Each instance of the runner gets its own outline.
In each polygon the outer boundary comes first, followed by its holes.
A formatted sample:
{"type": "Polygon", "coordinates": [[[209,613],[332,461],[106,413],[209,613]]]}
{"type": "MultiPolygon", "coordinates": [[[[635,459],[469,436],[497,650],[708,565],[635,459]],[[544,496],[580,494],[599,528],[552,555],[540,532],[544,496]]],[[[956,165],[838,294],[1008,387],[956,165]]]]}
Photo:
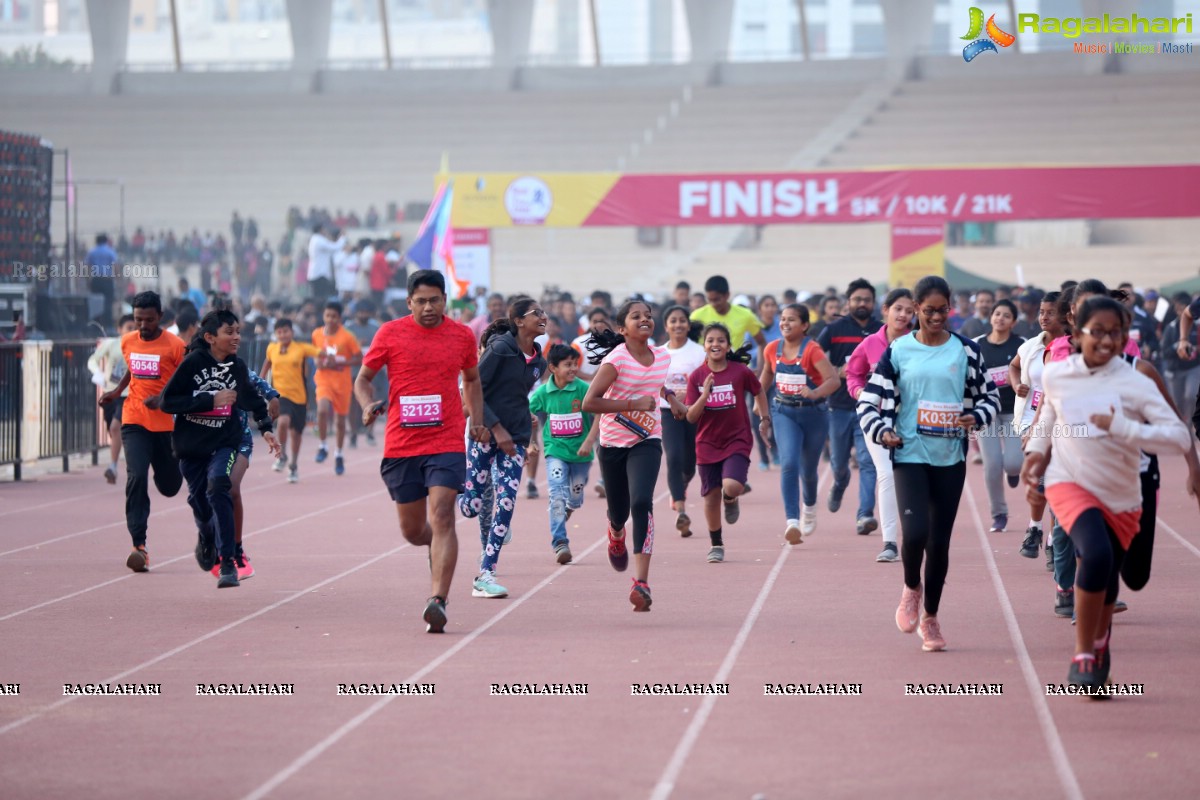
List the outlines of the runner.
{"type": "Polygon", "coordinates": [[[137,294],[132,301],[135,331],[124,335],[121,340],[121,349],[127,371],[114,389],[102,395],[99,400],[101,407],[116,402],[127,387],[129,392],[122,409],[121,439],[124,446],[127,472],[125,514],[133,548],[125,565],[135,572],[148,572],[149,558],[146,548],[148,520],[150,514],[149,473],[152,466],[154,485],[164,497],[174,497],[183,485],[178,460],[172,450],[171,433],[175,425],[172,417],[160,410],[160,393],[184,358],[184,342],[160,327],[162,308],[159,294],[148,291],[137,294]]]}
{"type": "MultiPolygon", "coordinates": [[[[135,330],[133,315],[124,315],[119,319],[117,336],[103,339],[88,360],[87,366],[92,375],[92,382],[107,392],[113,391],[121,381],[127,371],[121,348],[122,337],[135,330]]],[[[129,391],[126,387],[115,400],[102,406],[104,423],[110,440],[111,460],[103,476],[110,485],[115,485],[118,473],[121,444],[122,408],[129,391]]]]}
{"type": "MultiPolygon", "coordinates": [[[[696,472],[696,426],[692,423],[660,412],[670,410],[670,405],[664,397],[658,400],[663,431],[662,440],[672,508],[677,512],[676,527],[682,537],[691,537],[690,518],[686,511],[686,490],[696,472]]],[[[705,360],[704,348],[692,339],[693,334],[698,335],[702,329],[699,324],[693,325],[689,320],[689,310],[683,306],[677,305],[668,308],[664,315],[664,326],[669,337],[666,348],[671,360],[666,387],[678,396],[686,397],[688,378],[705,360]]]]}
{"type": "Polygon", "coordinates": [[[773,432],[780,451],[782,467],[780,481],[786,521],[784,536],[789,544],[798,544],[815,531],[819,464],[829,428],[824,401],[841,386],[836,372],[821,348],[809,335],[810,311],[806,305],[792,304],[784,307],[780,316],[781,339],[771,343],[764,350],[762,378],[763,391],[757,402],[760,425],[766,432],[773,432]]]}
{"type": "Polygon", "coordinates": [[[465,481],[464,404],[473,422],[470,432],[473,441],[486,441],[489,434],[483,423],[483,404],[477,365],[477,339],[468,328],[446,317],[445,276],[433,270],[415,270],[408,276],[406,301],[412,315],[385,323],[377,334],[353,387],[366,420],[388,413],[381,476],[397,508],[401,533],[410,544],[429,547],[432,592],[422,614],[428,633],[443,633],[446,625],[446,606],[458,553],[454,507],[465,481]],[[374,399],[373,377],[386,366],[389,388],[388,402],[374,399]],[[464,392],[458,389],[460,375],[464,392]]]}
{"type": "Polygon", "coordinates": [[[237,355],[240,342],[240,323],[232,311],[222,309],[209,312],[201,322],[200,332],[189,346],[189,353],[162,392],[162,410],[177,415],[171,441],[179,458],[179,468],[188,486],[188,503],[192,507],[199,535],[195,555],[202,570],[210,572],[219,556],[218,589],[239,586],[232,477],[245,425],[233,412],[234,405],[251,411],[273,456],[280,451],[265,401],[252,384],[246,364],[237,355]]]}
{"type": "MultiPolygon", "coordinates": [[[[345,324],[345,328],[354,336],[365,356],[380,326],[373,318],[377,309],[373,301],[368,298],[363,298],[353,303],[352,308],[353,318],[345,324]]],[[[375,420],[364,426],[362,419],[362,409],[358,406],[357,401],[351,393],[351,409],[349,421],[351,427],[350,438],[350,448],[357,448],[359,435],[365,435],[366,442],[373,447],[375,443],[374,430],[375,420]]],[[[382,393],[385,389],[385,380],[383,376],[376,375],[376,392],[382,393]]],[[[352,371],[352,381],[356,378],[360,367],[354,367],[352,371]]]]}
{"type": "MultiPolygon", "coordinates": [[[[885,298],[883,308],[884,326],[866,339],[855,349],[846,365],[846,375],[849,394],[857,401],[879,360],[891,342],[910,333],[916,310],[911,292],[905,288],[891,290],[885,298]]],[[[884,545],[875,562],[891,563],[899,560],[897,541],[900,527],[891,454],[888,449],[865,437],[866,444],[876,470],[877,496],[884,545]]]]}
{"type": "MultiPolygon", "coordinates": [[[[1032,424],[1043,394],[1042,378],[1048,344],[1063,334],[1066,321],[1059,311],[1060,292],[1046,293],[1041,299],[1038,313],[1039,335],[1024,342],[1010,364],[1009,379],[1014,388],[1013,418],[1018,435],[1023,436],[1032,424]]],[[[1037,557],[1043,541],[1042,521],[1046,505],[1044,495],[1029,493],[1030,521],[1019,554],[1030,559],[1037,557]]],[[[1047,539],[1046,550],[1052,566],[1053,548],[1047,539]]]]}
{"type": "Polygon", "coordinates": [[[315,380],[320,443],[315,459],[318,464],[324,462],[328,455],[326,442],[331,416],[336,416],[336,433],[335,474],[340,476],[345,472],[343,450],[353,390],[350,370],[362,364],[362,351],[354,337],[342,324],[343,307],[338,301],[328,301],[324,310],[324,327],[312,331],[312,344],[323,352],[318,356],[315,380]]]}
{"type": "Polygon", "coordinates": [[[977,344],[946,329],[952,295],[944,278],[928,275],[917,283],[914,294],[922,325],[916,332],[896,339],[881,356],[875,371],[861,393],[858,406],[863,432],[877,443],[893,450],[895,483],[903,537],[901,555],[904,566],[904,589],[894,619],[902,632],[911,633],[919,628],[924,651],[941,651],[946,647],[937,616],[948,568],[949,544],[966,474],[967,431],[992,424],[998,411],[998,395],[987,379],[977,344]],[[924,612],[917,619],[924,589],[924,612]],[[920,581],[924,561],[925,583],[920,581]]]}
{"type": "Polygon", "coordinates": [[[571,346],[560,344],[550,346],[547,358],[551,379],[535,390],[529,402],[530,413],[544,419],[542,436],[546,449],[546,463],[549,487],[549,514],[552,546],[558,564],[569,564],[573,559],[565,522],[582,506],[593,457],[593,452],[599,429],[593,423],[592,415],[582,411],[582,404],[587,392],[587,383],[577,378],[579,355],[571,346]]]}
{"type": "Polygon", "coordinates": [[[261,371],[263,377],[271,376],[273,388],[280,393],[279,440],[282,452],[271,468],[278,472],[289,466],[289,462],[285,450],[291,433],[291,458],[288,478],[289,484],[298,482],[299,454],[307,421],[307,407],[308,397],[305,372],[306,360],[320,357],[321,351],[312,345],[295,339],[293,323],[289,318],[279,318],[275,324],[276,341],[269,344],[261,371]]]}
{"type": "MultiPolygon", "coordinates": [[[[858,468],[859,494],[856,516],[856,532],[865,536],[879,527],[874,514],[876,472],[855,409],[855,402],[844,388],[840,387],[829,400],[829,448],[834,480],[827,501],[828,511],[837,513],[850,480],[850,453],[853,446],[858,468]]],[[[847,290],[848,314],[833,321],[822,330],[817,341],[837,371],[839,378],[845,379],[845,364],[861,341],[879,330],[882,324],[874,315],[876,297],[873,285],[862,277],[850,283],[847,290]]]]}
{"type": "Polygon", "coordinates": [[[481,543],[480,572],[473,584],[473,597],[500,598],[507,596],[507,589],[495,582],[495,570],[501,549],[511,538],[511,523],[532,428],[529,404],[529,393],[546,368],[546,361],[534,339],[545,331],[547,315],[538,302],[528,296],[517,296],[509,302],[506,318],[491,323],[482,336],[483,353],[478,364],[483,396],[483,419],[491,434],[492,442],[473,442],[467,454],[467,478],[464,490],[457,503],[464,517],[479,519],[481,543]],[[493,490],[490,502],[484,503],[488,486],[493,490]]]}
{"type": "MultiPolygon", "coordinates": [[[[612,330],[612,324],[608,309],[602,306],[598,306],[593,308],[588,312],[586,320],[589,329],[571,342],[571,346],[580,354],[580,364],[578,377],[586,382],[590,383],[595,377],[598,367],[590,362],[588,350],[589,341],[594,334],[612,330]]],[[[604,498],[606,494],[602,470],[601,474],[594,486],[597,497],[604,498]]]]}
{"type": "MultiPolygon", "coordinates": [[[[778,301],[773,295],[767,294],[758,298],[758,317],[763,326],[762,331],[763,336],[768,345],[781,338],[778,301]]],[[[777,444],[772,435],[765,438],[761,432],[761,419],[756,413],[752,413],[752,426],[759,458],[759,471],[768,471],[772,464],[779,466],[781,462],[777,444]]],[[[761,375],[763,366],[762,357],[763,349],[755,344],[751,350],[751,368],[757,375],[761,375]]],[[[769,394],[765,399],[768,403],[773,399],[769,394]]],[[[756,403],[752,408],[758,408],[756,403]]]]}
{"type": "Polygon", "coordinates": [[[989,332],[974,339],[980,350],[988,376],[999,392],[1000,410],[996,423],[978,432],[977,438],[983,461],[985,482],[988,491],[992,521],[990,532],[1004,532],[1008,522],[1008,507],[1004,493],[1003,482],[1006,476],[1009,486],[1015,488],[1018,484],[1022,458],[1021,442],[1013,424],[1014,392],[1009,383],[1010,366],[1024,340],[1010,332],[1017,317],[1016,306],[1009,300],[997,300],[992,306],[989,332]]]}
{"type": "Polygon", "coordinates": [[[670,367],[670,357],[665,348],[648,345],[655,329],[651,307],[642,300],[629,300],[614,315],[619,330],[595,334],[589,346],[590,360],[600,366],[584,401],[583,410],[600,416],[598,460],[607,488],[608,550],[611,565],[618,571],[626,571],[629,562],[625,525],[631,514],[635,575],[629,597],[635,611],[649,611],[652,601],[648,578],[654,536],[653,511],[654,492],[662,459],[662,424],[656,398],[663,396],[670,404],[676,420],[686,415],[686,408],[665,385],[670,367]]]}
{"type": "Polygon", "coordinates": [[[749,461],[754,445],[746,396],[760,397],[762,389],[760,382],[747,365],[750,359],[748,348],[731,351],[729,330],[719,323],[710,323],[703,329],[702,338],[707,360],[689,376],[687,388],[687,421],[696,425],[696,459],[701,481],[701,492],[711,543],[707,559],[710,564],[724,562],[724,546],[721,521],[723,508],[725,522],[732,525],[740,517],[739,500],[748,478],[749,461]]]}
{"type": "Polygon", "coordinates": [[[1121,563],[1138,530],[1142,507],[1137,478],[1140,468],[1139,448],[1185,452],[1193,447],[1186,427],[1147,377],[1126,368],[1119,357],[1128,337],[1129,316],[1124,306],[1107,296],[1090,297],[1077,311],[1075,321],[1081,352],[1046,367],[1044,377],[1045,393],[1039,419],[1030,438],[1022,476],[1032,493],[1044,475],[1046,496],[1069,535],[1079,562],[1075,580],[1076,642],[1067,682],[1093,690],[1106,685],[1111,665],[1111,621],[1118,592],[1121,563]]]}
{"type": "Polygon", "coordinates": [[[767,343],[762,331],[764,326],[762,322],[754,312],[744,306],[731,304],[730,299],[731,295],[728,281],[724,276],[714,275],[705,282],[706,305],[692,312],[690,320],[705,325],[716,322],[725,326],[731,337],[731,345],[741,348],[748,337],[760,348],[764,348],[767,343]]]}

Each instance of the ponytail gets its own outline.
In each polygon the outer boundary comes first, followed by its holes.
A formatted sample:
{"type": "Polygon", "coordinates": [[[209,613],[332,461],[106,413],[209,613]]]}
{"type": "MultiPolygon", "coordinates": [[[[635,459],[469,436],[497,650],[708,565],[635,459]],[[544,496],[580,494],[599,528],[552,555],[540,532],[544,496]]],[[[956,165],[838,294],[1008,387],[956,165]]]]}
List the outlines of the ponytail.
{"type": "Polygon", "coordinates": [[[480,347],[485,350],[490,339],[496,336],[501,336],[508,333],[512,333],[515,337],[515,327],[508,318],[501,318],[490,323],[485,329],[480,338],[480,347]]]}
{"type": "Polygon", "coordinates": [[[727,361],[740,363],[748,366],[751,362],[751,357],[752,345],[746,345],[736,350],[730,351],[726,356],[727,361]]]}
{"type": "Polygon", "coordinates": [[[593,332],[586,342],[586,347],[588,354],[588,362],[594,366],[600,365],[607,356],[620,345],[625,343],[625,338],[611,329],[607,329],[598,333],[593,332]]]}

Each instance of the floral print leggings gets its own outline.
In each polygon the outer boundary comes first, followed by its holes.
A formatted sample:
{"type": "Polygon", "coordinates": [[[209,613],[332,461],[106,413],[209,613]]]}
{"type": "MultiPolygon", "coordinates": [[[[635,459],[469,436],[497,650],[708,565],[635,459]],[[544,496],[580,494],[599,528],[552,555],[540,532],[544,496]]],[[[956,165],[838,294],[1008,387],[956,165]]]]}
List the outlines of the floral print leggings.
{"type": "Polygon", "coordinates": [[[465,517],[479,519],[482,550],[479,570],[494,572],[501,549],[511,535],[511,522],[525,462],[526,446],[514,444],[516,455],[508,456],[492,442],[482,443],[472,441],[467,455],[467,477],[463,494],[459,499],[459,508],[465,517]]]}

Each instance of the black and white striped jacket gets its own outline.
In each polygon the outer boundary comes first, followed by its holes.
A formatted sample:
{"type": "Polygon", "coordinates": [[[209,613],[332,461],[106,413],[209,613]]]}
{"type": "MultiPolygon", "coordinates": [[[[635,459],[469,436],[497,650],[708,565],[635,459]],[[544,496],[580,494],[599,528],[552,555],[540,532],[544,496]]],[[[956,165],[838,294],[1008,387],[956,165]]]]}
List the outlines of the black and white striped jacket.
{"type": "MultiPolygon", "coordinates": [[[[892,345],[888,345],[859,396],[857,410],[860,425],[866,437],[877,444],[882,444],[881,439],[884,432],[894,432],[897,407],[903,402],[898,385],[901,378],[892,359],[892,345]]],[[[997,388],[987,375],[980,349],[975,342],[954,332],[949,332],[952,339],[957,339],[965,352],[968,367],[963,397],[963,410],[976,418],[976,428],[987,427],[995,421],[999,411],[999,397],[997,388]]],[[[968,445],[968,439],[964,435],[962,442],[964,456],[968,445]]]]}

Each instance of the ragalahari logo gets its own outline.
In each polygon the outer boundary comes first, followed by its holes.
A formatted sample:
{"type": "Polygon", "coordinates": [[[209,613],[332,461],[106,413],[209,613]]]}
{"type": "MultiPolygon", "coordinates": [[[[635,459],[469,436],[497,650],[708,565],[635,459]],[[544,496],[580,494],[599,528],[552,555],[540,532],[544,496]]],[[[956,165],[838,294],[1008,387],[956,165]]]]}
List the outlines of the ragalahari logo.
{"type": "Polygon", "coordinates": [[[983,10],[972,6],[969,10],[970,18],[969,32],[960,39],[971,41],[963,50],[964,61],[970,62],[977,56],[986,51],[998,52],[997,46],[1008,48],[1015,40],[1015,36],[1004,31],[997,26],[994,14],[988,18],[985,27],[983,10]],[[987,38],[979,38],[986,29],[987,38]]]}

